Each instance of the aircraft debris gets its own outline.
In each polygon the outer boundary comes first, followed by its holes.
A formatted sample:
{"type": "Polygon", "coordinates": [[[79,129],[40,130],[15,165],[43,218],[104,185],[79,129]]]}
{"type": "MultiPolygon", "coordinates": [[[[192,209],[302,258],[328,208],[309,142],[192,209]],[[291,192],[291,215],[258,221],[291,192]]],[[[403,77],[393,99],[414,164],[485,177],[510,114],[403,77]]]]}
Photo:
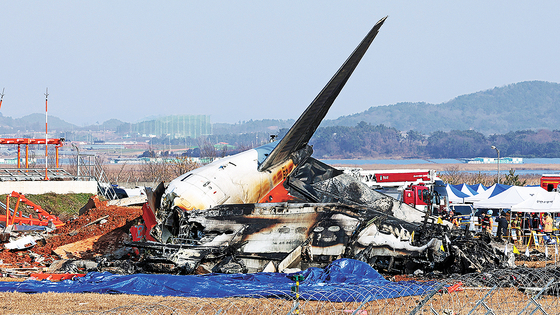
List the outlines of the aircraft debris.
{"type": "Polygon", "coordinates": [[[382,18],[371,30],[332,78],[281,140],[231,156],[223,158],[179,176],[166,187],[162,183],[153,191],[146,191],[148,201],[143,205],[144,235],[126,244],[140,250],[141,267],[156,272],[190,273],[207,270],[214,272],[255,272],[265,270],[282,271],[291,268],[321,267],[341,257],[354,258],[366,261],[377,269],[395,273],[412,272],[417,269],[451,271],[450,261],[462,261],[461,270],[479,270],[487,266],[487,260],[495,263],[502,260],[484,244],[467,244],[486,249],[483,262],[476,260],[457,238],[447,241],[451,223],[446,221],[439,225],[430,210],[433,192],[424,191],[423,199],[429,202],[427,209],[422,211],[374,190],[356,178],[310,157],[314,151],[308,142],[379,31],[386,18],[382,18]]]}
{"type": "MultiPolygon", "coordinates": [[[[488,239],[474,239],[465,231],[452,229],[452,224],[431,215],[433,192],[424,191],[427,210],[417,209],[372,189],[358,179],[311,157],[313,150],[308,142],[384,23],[384,17],[370,31],[350,56],[281,140],[222,159],[179,176],[165,187],[162,182],[155,190],[145,189],[146,203],[141,207],[120,207],[92,198],[80,212],[80,216],[61,225],[47,238],[44,246],[26,247],[29,239],[22,245],[30,254],[25,256],[25,263],[31,266],[52,263],[50,272],[74,274],[92,270],[124,274],[135,273],[162,273],[185,274],[214,272],[225,273],[259,272],[264,270],[284,272],[311,267],[323,267],[341,258],[353,258],[366,262],[377,270],[398,274],[460,273],[479,272],[498,267],[512,267],[512,255],[507,255],[488,239]]],[[[3,252],[0,256],[6,264],[11,256],[3,252]]]]}
{"type": "Polygon", "coordinates": [[[78,229],[72,231],[68,234],[71,236],[78,234],[78,231],[83,228],[87,227],[93,224],[99,223],[102,224],[107,222],[107,220],[106,219],[110,216],[108,215],[101,217],[89,223],[88,223],[82,227],[78,229]]]}
{"type": "Polygon", "coordinates": [[[36,243],[35,238],[30,235],[26,235],[18,239],[10,241],[9,243],[3,245],[8,249],[11,250],[18,250],[27,249],[32,247],[36,245],[36,243]]]}

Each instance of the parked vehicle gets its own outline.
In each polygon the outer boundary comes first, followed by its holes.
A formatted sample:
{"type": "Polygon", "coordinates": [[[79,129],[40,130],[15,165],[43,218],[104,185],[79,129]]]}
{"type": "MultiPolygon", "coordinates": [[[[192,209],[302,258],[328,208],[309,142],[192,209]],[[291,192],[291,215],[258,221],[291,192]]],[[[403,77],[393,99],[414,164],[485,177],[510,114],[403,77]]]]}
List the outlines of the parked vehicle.
{"type": "Polygon", "coordinates": [[[543,174],[541,177],[540,181],[540,185],[541,187],[549,192],[556,191],[558,191],[558,186],[560,182],[560,174],[543,174]]]}
{"type": "Polygon", "coordinates": [[[448,209],[448,200],[444,182],[438,177],[435,170],[402,169],[394,170],[364,170],[360,168],[353,168],[351,169],[344,169],[345,173],[349,174],[359,179],[368,186],[377,191],[386,194],[415,208],[422,211],[428,211],[431,205],[432,214],[438,214],[448,209]]]}
{"type": "Polygon", "coordinates": [[[449,209],[454,212],[455,216],[457,216],[459,221],[460,227],[460,228],[464,229],[468,229],[471,221],[471,217],[473,217],[475,224],[478,220],[475,215],[475,210],[472,205],[473,204],[450,204],[449,209]]]}

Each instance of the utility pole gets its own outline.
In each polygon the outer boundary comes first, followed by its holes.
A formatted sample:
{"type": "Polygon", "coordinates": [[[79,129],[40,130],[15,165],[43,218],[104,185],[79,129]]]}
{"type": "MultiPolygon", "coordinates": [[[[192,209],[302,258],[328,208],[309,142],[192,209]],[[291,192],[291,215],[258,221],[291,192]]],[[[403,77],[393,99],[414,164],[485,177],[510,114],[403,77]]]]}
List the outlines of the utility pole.
{"type": "Polygon", "coordinates": [[[497,172],[498,170],[497,179],[497,183],[500,184],[500,151],[497,147],[493,145],[491,148],[496,150],[497,152],[497,172]]]}
{"type": "Polygon", "coordinates": [[[48,175],[48,113],[48,86],[46,89],[45,98],[46,96],[45,103],[45,120],[46,124],[45,129],[45,181],[49,180],[48,175]]]}

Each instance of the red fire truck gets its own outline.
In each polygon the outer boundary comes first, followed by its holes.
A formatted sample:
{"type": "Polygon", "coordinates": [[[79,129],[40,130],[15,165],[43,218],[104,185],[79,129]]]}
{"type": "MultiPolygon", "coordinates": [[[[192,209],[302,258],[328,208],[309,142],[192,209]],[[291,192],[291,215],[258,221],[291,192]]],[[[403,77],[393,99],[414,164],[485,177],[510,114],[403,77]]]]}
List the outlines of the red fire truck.
{"type": "Polygon", "coordinates": [[[430,203],[433,207],[432,212],[440,212],[448,208],[447,194],[445,186],[443,182],[437,175],[435,170],[401,169],[403,170],[365,170],[357,168],[358,169],[348,169],[344,171],[358,178],[363,182],[375,190],[390,196],[422,211],[427,211],[430,203]]]}
{"type": "Polygon", "coordinates": [[[540,181],[540,186],[544,189],[550,192],[553,191],[558,191],[558,185],[560,182],[560,174],[543,174],[540,181]]]}

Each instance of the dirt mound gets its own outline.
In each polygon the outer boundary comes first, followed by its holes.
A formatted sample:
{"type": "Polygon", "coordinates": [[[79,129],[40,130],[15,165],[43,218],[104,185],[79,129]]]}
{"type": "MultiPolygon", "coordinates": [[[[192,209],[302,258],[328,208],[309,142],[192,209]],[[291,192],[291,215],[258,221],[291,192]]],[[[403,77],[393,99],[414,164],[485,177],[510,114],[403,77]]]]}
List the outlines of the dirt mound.
{"type": "Polygon", "coordinates": [[[31,249],[26,251],[11,251],[4,249],[0,254],[0,259],[5,267],[42,267],[50,265],[52,261],[62,258],[53,251],[59,247],[97,237],[99,237],[89,244],[85,241],[82,247],[78,246],[67,253],[70,258],[76,258],[91,259],[111,252],[122,246],[124,240],[128,238],[130,228],[142,215],[142,207],[128,207],[108,206],[106,202],[101,201],[96,196],[92,197],[95,207],[75,219],[66,221],[65,225],[46,235],[44,241],[40,242],[31,249]]]}

